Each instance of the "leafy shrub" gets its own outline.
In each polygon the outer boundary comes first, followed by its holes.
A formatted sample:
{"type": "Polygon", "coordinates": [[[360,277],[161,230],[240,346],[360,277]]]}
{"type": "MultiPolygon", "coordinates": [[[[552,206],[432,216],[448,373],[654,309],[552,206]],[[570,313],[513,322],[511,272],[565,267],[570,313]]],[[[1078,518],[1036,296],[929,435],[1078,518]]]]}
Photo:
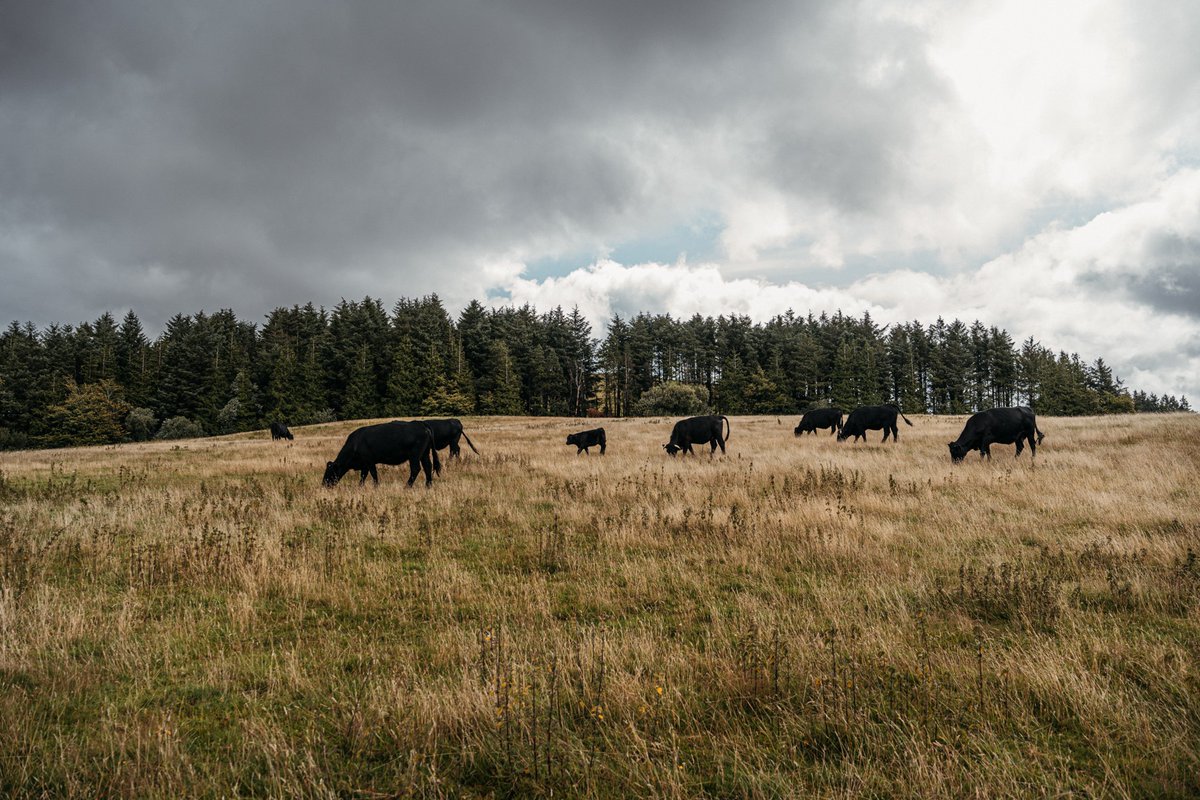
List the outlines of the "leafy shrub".
{"type": "Polygon", "coordinates": [[[705,387],[675,382],[667,382],[653,387],[642,394],[632,410],[635,416],[683,416],[705,413],[708,409],[706,399],[707,393],[705,387]]]}
{"type": "Polygon", "coordinates": [[[156,434],[154,438],[160,440],[169,440],[191,438],[196,438],[204,436],[204,430],[198,423],[194,422],[183,416],[176,416],[164,421],[156,434]]]}
{"type": "Polygon", "coordinates": [[[444,384],[440,384],[428,398],[421,405],[421,414],[428,416],[454,416],[471,414],[474,410],[474,405],[472,399],[461,391],[444,384]]]}
{"type": "Polygon", "coordinates": [[[118,442],[125,438],[124,422],[132,407],[123,400],[121,387],[113,381],[105,380],[76,387],[72,381],[68,385],[68,396],[62,403],[48,408],[42,422],[42,435],[38,437],[39,443],[50,447],[107,444],[118,442]]]}
{"type": "Polygon", "coordinates": [[[6,427],[0,427],[0,451],[8,450],[22,449],[31,446],[31,439],[26,433],[19,431],[15,431],[6,427]]]}
{"type": "Polygon", "coordinates": [[[131,410],[125,420],[125,427],[130,438],[136,442],[146,441],[152,438],[159,422],[153,411],[148,408],[138,407],[131,410]]]}
{"type": "Polygon", "coordinates": [[[240,402],[235,396],[217,413],[216,420],[216,428],[215,433],[220,434],[236,433],[239,429],[240,409],[240,402]]]}
{"type": "Polygon", "coordinates": [[[301,424],[319,424],[337,421],[337,417],[334,411],[330,407],[313,413],[305,417],[302,416],[301,424]]]}

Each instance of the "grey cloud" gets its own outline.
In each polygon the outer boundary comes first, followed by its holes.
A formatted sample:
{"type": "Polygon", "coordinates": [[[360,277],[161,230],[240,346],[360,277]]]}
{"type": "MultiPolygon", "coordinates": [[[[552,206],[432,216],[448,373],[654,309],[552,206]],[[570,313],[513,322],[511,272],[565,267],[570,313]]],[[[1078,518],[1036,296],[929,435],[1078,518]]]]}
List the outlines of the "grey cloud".
{"type": "MultiPolygon", "coordinates": [[[[354,4],[287,2],[194,4],[132,1],[100,4],[18,3],[5,5],[0,37],[0,247],[5,271],[25,273],[25,297],[6,293],[0,317],[34,315],[40,322],[91,315],[119,296],[139,298],[161,316],[194,305],[246,305],[261,311],[282,300],[281,285],[299,286],[324,303],[363,290],[387,295],[440,288],[423,270],[434,264],[466,272],[484,255],[542,248],[550,254],[638,236],[642,223],[658,227],[709,208],[695,186],[736,176],[721,174],[759,144],[757,130],[731,144],[731,153],[707,152],[718,130],[761,122],[764,136],[796,145],[767,152],[763,172],[857,203],[863,179],[822,173],[830,155],[848,156],[864,174],[879,168],[877,133],[844,142],[857,111],[830,135],[815,120],[796,134],[793,121],[816,108],[842,52],[863,24],[825,4],[695,2],[587,4],[549,2],[354,4]],[[697,148],[696,182],[662,172],[656,149],[697,148]],[[136,285],[151,265],[175,277],[180,296],[136,285]],[[31,237],[38,245],[20,250],[2,241],[31,237]],[[61,281],[92,269],[105,279],[61,281]]],[[[885,124],[900,121],[900,97],[885,124]]]]}
{"type": "Polygon", "coordinates": [[[1174,232],[1160,231],[1147,236],[1142,248],[1142,260],[1115,268],[1084,270],[1079,277],[1079,282],[1084,286],[1107,292],[1116,292],[1158,311],[1187,316],[1200,319],[1200,239],[1174,232]]]}
{"type": "Polygon", "coordinates": [[[905,154],[924,134],[931,111],[953,102],[924,58],[925,34],[911,25],[875,17],[869,4],[770,2],[493,2],[331,3],[320,0],[191,3],[180,0],[115,0],[101,4],[33,0],[0,4],[0,265],[7,291],[0,292],[0,319],[76,320],[132,305],[151,320],[179,311],[230,306],[251,318],[279,303],[438,291],[455,301],[488,291],[478,261],[512,254],[531,259],[602,249],[712,213],[724,194],[758,182],[814,205],[868,218],[906,200],[919,180],[905,154]],[[878,60],[894,65],[884,81],[865,80],[862,71],[878,60]]]}
{"type": "Polygon", "coordinates": [[[1200,242],[1192,241],[1188,243],[1192,258],[1191,263],[1170,265],[1148,269],[1140,274],[1134,273],[1123,276],[1126,289],[1133,298],[1152,307],[1166,312],[1185,315],[1200,319],[1200,242]]]}

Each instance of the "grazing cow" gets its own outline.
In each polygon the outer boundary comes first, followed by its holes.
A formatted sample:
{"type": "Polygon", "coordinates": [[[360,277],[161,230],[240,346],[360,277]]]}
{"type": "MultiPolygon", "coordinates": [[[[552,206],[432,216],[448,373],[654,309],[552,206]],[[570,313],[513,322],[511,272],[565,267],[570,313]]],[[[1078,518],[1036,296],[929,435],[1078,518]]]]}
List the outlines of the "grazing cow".
{"type": "Polygon", "coordinates": [[[719,445],[723,455],[731,430],[729,421],[724,415],[710,415],[688,418],[677,422],[673,428],[669,443],[662,445],[669,455],[674,456],[681,451],[685,454],[695,454],[691,445],[711,443],[710,459],[719,445]]]}
{"type": "Polygon", "coordinates": [[[893,404],[872,406],[864,406],[857,408],[850,413],[837,436],[837,441],[842,441],[853,436],[856,442],[860,436],[866,442],[866,430],[883,430],[883,442],[887,441],[890,433],[894,442],[898,440],[897,416],[903,419],[909,427],[913,424],[900,412],[899,406],[893,404]]]}
{"type": "Polygon", "coordinates": [[[410,475],[407,485],[411,488],[422,468],[425,474],[427,487],[432,484],[432,469],[433,435],[428,426],[419,422],[395,421],[361,427],[350,433],[335,460],[327,463],[323,484],[328,487],[335,486],[346,473],[356,469],[361,473],[360,486],[364,484],[369,473],[376,485],[379,481],[376,465],[395,465],[409,463],[410,475]]]}
{"type": "Polygon", "coordinates": [[[449,447],[450,458],[458,458],[460,454],[459,439],[463,437],[474,453],[479,452],[464,431],[461,421],[456,418],[421,420],[430,430],[434,437],[435,465],[439,467],[436,460],[436,451],[449,447]]]}
{"type": "Polygon", "coordinates": [[[1037,427],[1035,413],[1028,407],[996,408],[974,414],[968,419],[957,440],[948,444],[953,463],[960,463],[970,451],[978,449],[983,457],[990,459],[990,445],[995,444],[1016,444],[1016,456],[1020,455],[1024,447],[1024,442],[1028,442],[1032,456],[1036,456],[1036,446],[1045,438],[1037,427]]]}
{"type": "Polygon", "coordinates": [[[295,439],[293,435],[285,424],[278,422],[270,423],[270,431],[272,440],[284,439],[291,440],[295,439]]]}
{"type": "Polygon", "coordinates": [[[604,427],[590,430],[569,434],[566,439],[566,445],[577,445],[577,454],[584,453],[590,454],[589,447],[599,445],[601,455],[605,454],[606,446],[606,439],[604,427]]]}
{"type": "Polygon", "coordinates": [[[794,430],[794,435],[798,436],[804,433],[815,433],[816,429],[830,428],[830,436],[840,431],[842,426],[843,411],[839,408],[824,408],[812,409],[804,413],[799,423],[794,430]]]}

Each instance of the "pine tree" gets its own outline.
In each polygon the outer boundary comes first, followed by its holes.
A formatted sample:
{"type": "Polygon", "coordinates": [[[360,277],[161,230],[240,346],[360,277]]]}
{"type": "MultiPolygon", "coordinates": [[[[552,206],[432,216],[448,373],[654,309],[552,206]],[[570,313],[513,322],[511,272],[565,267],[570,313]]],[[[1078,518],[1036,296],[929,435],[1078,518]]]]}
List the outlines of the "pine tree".
{"type": "Polygon", "coordinates": [[[486,376],[488,389],[480,399],[480,412],[485,414],[504,415],[520,415],[523,409],[520,393],[520,380],[514,368],[507,346],[501,341],[495,341],[490,344],[488,361],[491,365],[490,374],[486,376]]]}
{"type": "Polygon", "coordinates": [[[427,395],[423,387],[422,377],[418,372],[413,344],[406,336],[399,339],[394,349],[387,394],[388,400],[387,408],[391,415],[399,417],[412,417],[418,415],[427,395]]]}
{"type": "Polygon", "coordinates": [[[743,406],[746,411],[757,414],[767,414],[780,413],[787,402],[777,386],[770,378],[761,366],[757,366],[748,376],[743,389],[743,406]]]}
{"type": "Polygon", "coordinates": [[[149,356],[149,344],[137,315],[131,309],[125,316],[117,333],[114,356],[114,378],[124,389],[126,399],[135,406],[141,406],[148,402],[150,395],[149,377],[147,360],[149,356]]]}
{"type": "Polygon", "coordinates": [[[375,385],[375,377],[370,352],[367,346],[363,344],[351,364],[349,379],[342,405],[342,416],[347,419],[369,419],[378,416],[379,411],[375,385]]]}

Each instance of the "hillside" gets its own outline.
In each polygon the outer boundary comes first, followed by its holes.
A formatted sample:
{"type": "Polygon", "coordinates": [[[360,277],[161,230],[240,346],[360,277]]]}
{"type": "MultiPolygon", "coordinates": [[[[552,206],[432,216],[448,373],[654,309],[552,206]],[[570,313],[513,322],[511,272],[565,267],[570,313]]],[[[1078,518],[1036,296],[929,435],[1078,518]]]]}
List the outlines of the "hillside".
{"type": "Polygon", "coordinates": [[[321,488],[320,475],[356,422],[297,428],[295,442],[271,442],[265,431],[199,440],[0,454],[0,795],[167,796],[859,796],[1194,796],[1200,792],[1200,486],[1200,416],[1170,415],[1040,419],[1047,438],[1036,460],[996,445],[994,460],[951,465],[946,448],[964,417],[914,417],[896,445],[837,443],[827,435],[792,437],[796,417],[734,417],[727,458],[671,459],[662,452],[670,419],[606,420],[608,455],[576,456],[564,436],[590,424],[563,418],[464,418],[465,428],[482,453],[448,465],[432,489],[405,489],[401,468],[382,468],[380,486],[321,488]]]}

